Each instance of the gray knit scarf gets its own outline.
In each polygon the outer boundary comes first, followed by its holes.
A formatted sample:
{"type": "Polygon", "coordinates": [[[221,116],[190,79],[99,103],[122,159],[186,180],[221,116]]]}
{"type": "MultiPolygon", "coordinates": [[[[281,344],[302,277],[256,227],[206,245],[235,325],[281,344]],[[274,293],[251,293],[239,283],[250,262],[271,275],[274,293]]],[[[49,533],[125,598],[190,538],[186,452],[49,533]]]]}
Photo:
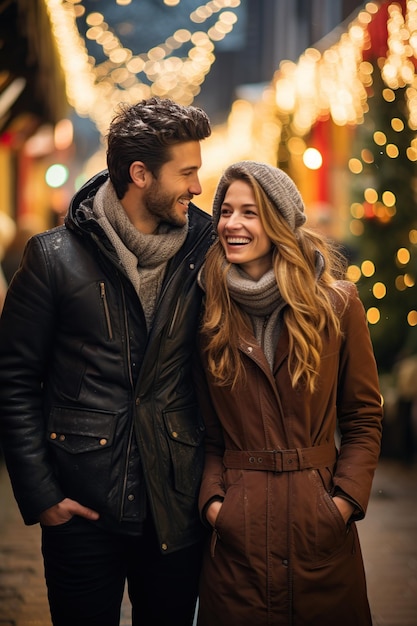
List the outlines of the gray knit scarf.
{"type": "Polygon", "coordinates": [[[261,346],[272,371],[273,368],[275,351],[282,325],[280,313],[286,304],[278,288],[273,268],[266,273],[256,282],[237,265],[230,265],[226,276],[227,284],[231,296],[250,317],[256,339],[261,346]]]}
{"type": "Polygon", "coordinates": [[[166,224],[160,224],[157,234],[144,234],[137,230],[130,221],[117,196],[112,184],[109,179],[98,191],[94,199],[93,212],[96,219],[108,237],[115,249],[120,261],[133,285],[143,307],[148,330],[152,327],[156,304],[160,292],[167,263],[179,250],[187,237],[188,229],[188,224],[181,228],[166,224]]]}

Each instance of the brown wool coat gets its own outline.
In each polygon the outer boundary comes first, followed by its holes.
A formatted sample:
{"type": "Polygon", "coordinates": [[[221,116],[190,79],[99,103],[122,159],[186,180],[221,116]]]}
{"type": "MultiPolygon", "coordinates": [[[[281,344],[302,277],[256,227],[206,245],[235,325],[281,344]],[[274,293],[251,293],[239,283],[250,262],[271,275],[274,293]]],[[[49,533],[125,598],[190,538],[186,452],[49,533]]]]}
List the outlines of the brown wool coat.
{"type": "Polygon", "coordinates": [[[205,467],[200,495],[200,508],[204,520],[204,509],[212,498],[225,498],[205,554],[201,584],[199,626],[367,626],[371,624],[361,552],[354,520],[364,518],[380,449],[382,411],[377,372],[363,307],[353,284],[342,283],[349,295],[346,309],[338,302],[344,337],[325,336],[318,389],[314,394],[292,390],[287,368],[288,334],[284,330],[277,347],[273,374],[254,336],[246,336],[240,347],[248,379],[232,391],[201,379],[199,385],[207,431],[205,467]],[[357,507],[347,527],[331,496],[341,492],[357,507]],[[335,435],[337,424],[340,430],[341,442],[336,462],[335,435]],[[288,453],[264,453],[272,450],[293,450],[288,453]]]}

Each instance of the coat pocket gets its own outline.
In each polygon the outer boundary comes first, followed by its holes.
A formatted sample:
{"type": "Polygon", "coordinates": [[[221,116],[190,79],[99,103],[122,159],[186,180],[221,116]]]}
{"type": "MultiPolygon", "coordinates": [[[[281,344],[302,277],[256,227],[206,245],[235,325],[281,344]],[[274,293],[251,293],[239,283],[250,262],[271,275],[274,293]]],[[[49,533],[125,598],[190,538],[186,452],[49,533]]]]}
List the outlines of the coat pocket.
{"type": "Polygon", "coordinates": [[[162,413],[167,434],[173,473],[174,486],[177,491],[185,495],[196,497],[200,485],[204,459],[203,442],[205,431],[204,425],[200,418],[197,406],[192,406],[162,413]]]}
{"type": "Polygon", "coordinates": [[[308,511],[308,515],[304,514],[299,515],[294,521],[295,541],[298,557],[302,560],[308,562],[310,568],[315,568],[334,558],[346,548],[350,528],[346,525],[329,492],[326,488],[317,470],[310,470],[305,474],[309,479],[308,485],[304,482],[304,487],[300,492],[300,501],[298,501],[299,511],[308,511]]]}
{"type": "MultiPolygon", "coordinates": [[[[217,540],[217,549],[222,551],[227,554],[235,561],[247,565],[250,560],[250,556],[248,546],[248,536],[247,529],[246,508],[245,504],[247,499],[243,476],[241,475],[239,481],[232,484],[227,488],[222,506],[216,519],[215,529],[217,540]]],[[[235,471],[241,473],[239,469],[235,471]]]]}

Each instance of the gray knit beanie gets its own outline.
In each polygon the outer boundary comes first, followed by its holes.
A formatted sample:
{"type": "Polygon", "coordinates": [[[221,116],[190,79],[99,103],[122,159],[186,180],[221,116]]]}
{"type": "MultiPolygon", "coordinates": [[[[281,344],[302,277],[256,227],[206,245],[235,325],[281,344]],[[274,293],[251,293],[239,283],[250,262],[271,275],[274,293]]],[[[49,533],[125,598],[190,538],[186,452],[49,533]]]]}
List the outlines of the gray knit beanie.
{"type": "Polygon", "coordinates": [[[258,182],[276,208],[284,218],[292,230],[294,231],[306,221],[306,217],[304,213],[304,205],[300,194],[296,186],[290,177],[282,170],[265,163],[250,161],[242,161],[233,164],[226,169],[219,182],[215,194],[213,204],[213,219],[216,227],[220,216],[220,209],[224,199],[229,182],[234,176],[240,177],[241,174],[249,174],[258,182]]]}

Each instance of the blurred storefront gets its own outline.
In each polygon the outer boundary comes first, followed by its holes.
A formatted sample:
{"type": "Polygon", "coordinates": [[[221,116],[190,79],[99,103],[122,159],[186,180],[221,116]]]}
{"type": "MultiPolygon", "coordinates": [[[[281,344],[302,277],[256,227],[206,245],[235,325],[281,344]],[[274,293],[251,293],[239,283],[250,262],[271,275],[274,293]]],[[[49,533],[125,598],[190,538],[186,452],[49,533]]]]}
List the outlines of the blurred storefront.
{"type": "Polygon", "coordinates": [[[43,0],[12,0],[0,3],[0,210],[10,216],[16,221],[18,229],[36,232],[50,225],[51,197],[47,186],[42,183],[45,157],[54,160],[55,152],[70,150],[71,138],[64,146],[59,124],[68,115],[68,105],[65,92],[65,81],[51,32],[50,23],[43,0]]]}

